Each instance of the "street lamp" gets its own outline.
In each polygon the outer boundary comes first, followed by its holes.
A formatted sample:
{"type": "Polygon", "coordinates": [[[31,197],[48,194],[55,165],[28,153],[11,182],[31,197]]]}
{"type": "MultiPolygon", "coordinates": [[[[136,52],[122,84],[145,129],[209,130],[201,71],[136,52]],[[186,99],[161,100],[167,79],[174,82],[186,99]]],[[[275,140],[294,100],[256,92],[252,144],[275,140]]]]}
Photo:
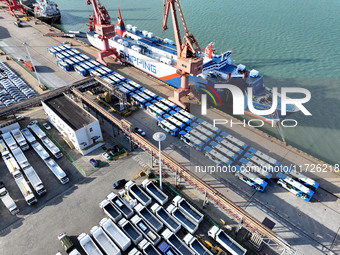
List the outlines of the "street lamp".
{"type": "Polygon", "coordinates": [[[29,58],[31,63],[32,63],[33,67],[35,73],[39,83],[39,87],[42,88],[42,85],[40,79],[36,70],[36,69],[35,65],[34,65],[30,54],[28,48],[28,44],[25,42],[23,42],[23,44],[25,47],[29,58]]]}
{"type": "Polygon", "coordinates": [[[160,184],[160,188],[162,191],[162,177],[161,160],[161,141],[164,141],[166,137],[166,135],[164,133],[160,132],[156,132],[153,136],[153,138],[154,140],[159,142],[159,168],[160,184]]]}

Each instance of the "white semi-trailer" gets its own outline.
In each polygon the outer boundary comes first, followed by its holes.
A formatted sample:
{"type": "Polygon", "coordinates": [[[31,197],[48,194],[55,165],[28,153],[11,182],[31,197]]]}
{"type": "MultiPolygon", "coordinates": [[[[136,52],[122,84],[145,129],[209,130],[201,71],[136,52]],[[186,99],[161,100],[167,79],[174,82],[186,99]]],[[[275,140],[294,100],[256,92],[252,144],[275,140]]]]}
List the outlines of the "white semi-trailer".
{"type": "Polygon", "coordinates": [[[29,149],[29,146],[27,142],[26,141],[26,140],[18,128],[11,131],[11,132],[14,138],[19,145],[22,150],[24,151],[29,149]]]}
{"type": "Polygon", "coordinates": [[[242,255],[246,254],[247,250],[244,248],[228,235],[221,229],[215,226],[214,226],[208,231],[208,235],[215,240],[224,248],[230,253],[233,255],[242,255]]]}
{"type": "Polygon", "coordinates": [[[22,174],[16,178],[15,177],[15,181],[26,201],[28,205],[31,205],[37,202],[37,200],[28,184],[22,175],[22,174]]]}
{"type": "Polygon", "coordinates": [[[52,172],[58,179],[62,184],[65,184],[70,181],[69,180],[68,176],[66,174],[61,168],[54,160],[50,158],[50,159],[45,160],[45,163],[52,172]]]}
{"type": "Polygon", "coordinates": [[[182,225],[170,215],[165,209],[165,208],[156,203],[152,205],[151,210],[165,225],[167,227],[173,232],[176,233],[180,230],[181,226],[182,225]]]}
{"type": "Polygon", "coordinates": [[[118,224],[122,229],[124,233],[128,236],[135,245],[137,245],[143,238],[142,234],[133,226],[131,222],[124,218],[118,222],[118,224]]]}
{"type": "Polygon", "coordinates": [[[101,227],[95,226],[91,228],[90,232],[94,239],[99,245],[106,254],[115,255],[119,255],[121,254],[120,250],[108,236],[103,230],[101,227]]]}
{"type": "Polygon", "coordinates": [[[47,137],[45,137],[41,139],[42,142],[46,147],[52,154],[52,155],[56,157],[56,159],[58,159],[62,157],[63,155],[59,148],[47,137]]]}
{"type": "Polygon", "coordinates": [[[46,193],[46,190],[41,180],[36,172],[32,166],[30,166],[23,169],[23,170],[26,176],[30,182],[34,189],[37,193],[38,195],[42,195],[46,193]]]}
{"type": "Polygon", "coordinates": [[[7,132],[3,134],[2,133],[2,137],[3,139],[6,143],[8,147],[12,150],[18,147],[16,142],[12,136],[10,132],[7,132]]]}
{"type": "Polygon", "coordinates": [[[107,218],[103,218],[100,222],[100,225],[109,236],[118,246],[123,252],[126,251],[131,244],[131,241],[127,235],[115,224],[111,220],[107,218]]]}
{"type": "Polygon", "coordinates": [[[42,130],[40,128],[37,124],[32,124],[34,125],[29,125],[29,127],[38,138],[41,139],[45,137],[46,137],[46,133],[42,130]]]}
{"type": "Polygon", "coordinates": [[[42,160],[45,160],[49,158],[50,156],[49,154],[43,147],[40,143],[36,141],[37,142],[32,143],[31,145],[36,152],[42,160]]]}
{"type": "Polygon", "coordinates": [[[197,240],[197,238],[193,236],[189,233],[183,239],[186,244],[194,251],[196,255],[212,255],[212,254],[202,243],[197,240]]]}
{"type": "Polygon", "coordinates": [[[10,152],[6,151],[8,152],[2,156],[4,157],[2,157],[9,171],[14,178],[16,178],[21,175],[20,168],[18,164],[10,152]]]}
{"type": "Polygon", "coordinates": [[[152,202],[151,198],[143,191],[137,186],[135,182],[131,181],[130,181],[125,184],[125,189],[137,199],[142,205],[147,206],[152,202]]]}
{"type": "Polygon", "coordinates": [[[194,233],[198,228],[199,224],[195,222],[188,216],[183,213],[179,208],[174,206],[175,205],[170,204],[167,208],[167,212],[171,214],[183,227],[189,231],[189,233],[194,234],[194,233]]]}
{"type": "Polygon", "coordinates": [[[144,239],[138,244],[138,248],[142,251],[144,255],[161,255],[161,253],[149,242],[145,239],[144,239]]]}
{"type": "Polygon", "coordinates": [[[158,220],[156,216],[151,213],[147,208],[140,204],[139,204],[134,208],[135,210],[141,218],[143,218],[151,227],[153,229],[157,232],[159,232],[162,228],[163,227],[163,223],[159,220],[158,220]]]}
{"type": "Polygon", "coordinates": [[[179,253],[177,254],[186,255],[195,255],[195,253],[180,239],[172,232],[168,229],[165,229],[161,234],[164,239],[179,253]]]}
{"type": "Polygon", "coordinates": [[[3,155],[7,153],[8,152],[8,148],[3,139],[0,139],[0,147],[1,155],[3,155]]]}
{"type": "Polygon", "coordinates": [[[19,210],[14,201],[9,194],[5,186],[1,181],[0,183],[0,198],[4,204],[13,216],[19,212],[19,210]]]}
{"type": "Polygon", "coordinates": [[[103,254],[98,247],[94,242],[91,237],[87,234],[86,233],[82,233],[77,237],[80,244],[83,249],[87,255],[103,255],[103,254]]]}
{"type": "Polygon", "coordinates": [[[133,210],[118,197],[115,193],[111,192],[107,197],[107,198],[121,213],[124,217],[128,219],[134,214],[133,210]]]}
{"type": "Polygon", "coordinates": [[[160,236],[152,229],[151,228],[146,221],[137,215],[134,215],[131,219],[130,221],[134,224],[138,231],[142,233],[147,240],[153,245],[157,245],[161,240],[160,236]]]}
{"type": "Polygon", "coordinates": [[[105,214],[111,219],[115,222],[117,223],[122,217],[122,215],[117,208],[112,205],[109,201],[110,200],[104,199],[99,205],[104,211],[105,214]]]}
{"type": "Polygon", "coordinates": [[[154,183],[147,179],[142,182],[142,184],[143,188],[159,203],[162,205],[164,205],[168,200],[168,196],[157,187],[154,183]]]}
{"type": "Polygon", "coordinates": [[[177,196],[173,199],[172,204],[179,208],[182,212],[188,216],[195,222],[198,224],[203,220],[204,215],[201,213],[187,202],[185,199],[179,196],[177,196]]]}
{"type": "Polygon", "coordinates": [[[32,133],[30,132],[28,128],[25,128],[21,130],[21,132],[29,143],[31,144],[35,142],[36,140],[36,139],[32,133]]]}
{"type": "Polygon", "coordinates": [[[22,169],[26,167],[30,166],[30,165],[26,157],[20,148],[14,148],[16,149],[12,149],[12,152],[16,160],[22,169]]]}

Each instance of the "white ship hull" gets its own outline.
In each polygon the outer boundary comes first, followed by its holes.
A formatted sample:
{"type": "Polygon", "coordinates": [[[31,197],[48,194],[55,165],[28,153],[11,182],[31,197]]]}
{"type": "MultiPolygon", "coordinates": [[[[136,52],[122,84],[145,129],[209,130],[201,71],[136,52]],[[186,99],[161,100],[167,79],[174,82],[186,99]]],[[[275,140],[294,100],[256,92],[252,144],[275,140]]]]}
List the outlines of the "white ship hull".
{"type": "MultiPolygon", "coordinates": [[[[119,43],[114,40],[110,39],[109,42],[110,47],[115,47],[121,58],[132,65],[146,73],[151,75],[163,81],[179,77],[176,73],[176,68],[170,65],[160,62],[153,58],[147,56],[123,45],[119,43]]],[[[98,49],[103,50],[104,46],[102,40],[98,38],[96,34],[92,33],[87,33],[87,37],[90,43],[98,49]]]]}

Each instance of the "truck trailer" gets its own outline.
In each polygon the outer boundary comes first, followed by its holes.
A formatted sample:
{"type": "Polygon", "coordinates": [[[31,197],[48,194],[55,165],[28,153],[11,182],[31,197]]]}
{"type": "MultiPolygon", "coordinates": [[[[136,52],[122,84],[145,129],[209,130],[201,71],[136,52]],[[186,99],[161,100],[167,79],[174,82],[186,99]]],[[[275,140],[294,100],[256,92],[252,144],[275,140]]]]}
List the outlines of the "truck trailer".
{"type": "Polygon", "coordinates": [[[208,232],[208,235],[215,240],[225,249],[230,253],[233,255],[245,255],[247,251],[245,248],[244,248],[228,235],[221,229],[220,230],[217,226],[213,226],[208,232]]]}
{"type": "Polygon", "coordinates": [[[168,200],[168,196],[161,191],[154,183],[147,179],[142,182],[142,186],[156,201],[162,205],[164,205],[168,200]]]}
{"type": "Polygon", "coordinates": [[[18,147],[16,142],[12,136],[10,132],[5,132],[7,133],[2,134],[2,137],[5,142],[10,150],[16,149],[18,147]]]}
{"type": "Polygon", "coordinates": [[[37,193],[38,195],[42,195],[46,193],[46,190],[41,180],[36,172],[32,166],[29,166],[25,168],[24,167],[23,171],[30,182],[34,189],[37,193]]]}
{"type": "Polygon", "coordinates": [[[94,242],[91,237],[87,234],[86,233],[82,233],[77,237],[80,244],[83,249],[87,255],[103,255],[103,254],[98,247],[94,242]]]}
{"type": "Polygon", "coordinates": [[[116,245],[108,236],[103,230],[101,227],[95,226],[91,228],[90,232],[94,239],[99,245],[106,254],[115,255],[119,255],[121,254],[120,250],[116,245]]]}
{"type": "Polygon", "coordinates": [[[29,147],[28,143],[27,143],[25,138],[21,132],[20,132],[19,128],[12,130],[11,132],[14,138],[19,145],[22,150],[24,151],[29,149],[29,147]]]}
{"type": "Polygon", "coordinates": [[[15,214],[19,213],[19,210],[17,206],[14,201],[9,194],[3,182],[0,182],[0,198],[4,204],[5,205],[12,215],[17,215],[15,214]]]}
{"type": "Polygon", "coordinates": [[[147,206],[152,202],[151,198],[143,191],[137,186],[135,182],[131,181],[130,181],[125,184],[125,189],[137,199],[142,205],[147,206]]]}
{"type": "Polygon", "coordinates": [[[131,244],[131,241],[129,237],[111,220],[107,218],[103,218],[100,222],[100,225],[103,229],[108,235],[118,246],[123,252],[127,250],[131,244]]]}
{"type": "Polygon", "coordinates": [[[44,161],[45,163],[52,172],[62,184],[65,184],[70,181],[69,180],[68,176],[66,174],[61,168],[54,160],[50,158],[44,161]]]}

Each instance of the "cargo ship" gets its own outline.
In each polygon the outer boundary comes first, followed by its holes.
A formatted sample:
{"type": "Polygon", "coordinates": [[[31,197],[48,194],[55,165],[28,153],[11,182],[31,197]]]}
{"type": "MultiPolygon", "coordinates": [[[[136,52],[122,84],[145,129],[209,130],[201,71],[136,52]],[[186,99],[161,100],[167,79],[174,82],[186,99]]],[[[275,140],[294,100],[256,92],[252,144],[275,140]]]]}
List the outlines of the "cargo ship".
{"type": "Polygon", "coordinates": [[[55,2],[47,0],[20,0],[21,4],[23,4],[25,11],[29,14],[49,24],[59,23],[61,18],[61,15],[58,6],[55,2]]]}
{"type": "MultiPolygon", "coordinates": [[[[119,10],[118,21],[116,25],[116,36],[109,40],[110,47],[115,47],[121,59],[148,74],[178,89],[182,83],[176,67],[177,61],[177,50],[174,41],[167,38],[159,38],[152,33],[145,30],[140,31],[136,26],[128,25],[125,26],[119,10]]],[[[215,54],[214,43],[212,42],[206,47],[198,55],[203,58],[203,70],[201,74],[197,76],[188,78],[192,86],[192,90],[197,97],[202,93],[206,93],[210,95],[214,95],[211,90],[215,92],[219,90],[214,88],[215,84],[232,82],[238,85],[244,92],[245,97],[248,97],[246,92],[248,87],[252,88],[253,104],[254,108],[260,110],[270,109],[272,105],[272,90],[263,84],[263,78],[256,69],[248,71],[244,65],[240,64],[236,65],[234,60],[231,59],[232,51],[227,51],[221,54],[215,54]],[[206,89],[201,89],[203,85],[206,89]]],[[[253,117],[259,118],[268,123],[276,122],[285,117],[280,114],[280,98],[278,102],[277,110],[272,115],[261,116],[252,114],[249,110],[247,104],[245,104],[245,113],[253,117]]],[[[88,42],[102,51],[104,48],[103,42],[98,34],[90,30],[87,34],[88,42]]],[[[220,105],[214,104],[218,108],[229,108],[233,101],[229,99],[229,93],[226,91],[219,91],[220,105]]],[[[287,105],[287,112],[290,113],[298,110],[292,105],[287,105]]],[[[215,101],[212,97],[210,100],[215,101]]]]}

